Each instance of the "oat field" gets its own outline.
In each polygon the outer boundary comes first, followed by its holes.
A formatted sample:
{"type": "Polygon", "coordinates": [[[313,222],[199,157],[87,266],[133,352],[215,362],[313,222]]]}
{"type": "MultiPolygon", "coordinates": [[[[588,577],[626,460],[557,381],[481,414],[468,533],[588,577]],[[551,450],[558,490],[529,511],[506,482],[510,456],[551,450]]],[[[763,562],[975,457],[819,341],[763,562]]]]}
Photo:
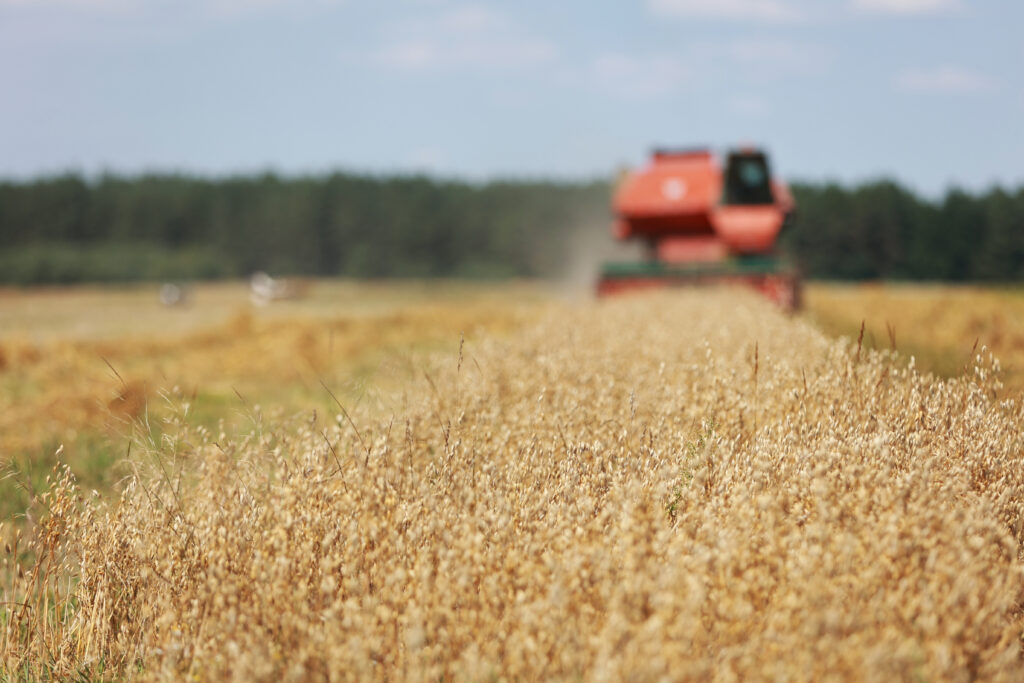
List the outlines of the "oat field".
{"type": "MultiPolygon", "coordinates": [[[[111,391],[154,373],[146,359],[158,357],[169,382],[194,368],[196,386],[252,380],[228,407],[189,387],[157,393],[146,383],[144,407],[125,418],[119,480],[93,490],[72,473],[77,455],[47,460],[50,478],[25,515],[6,521],[0,666],[6,678],[261,680],[973,680],[1021,680],[1024,669],[1024,407],[1002,384],[1003,365],[980,343],[957,372],[940,377],[897,351],[825,334],[812,317],[788,317],[749,292],[707,289],[569,303],[519,294],[500,300],[473,293],[403,305],[385,314],[339,318],[303,310],[303,322],[261,314],[213,333],[188,329],[152,353],[143,346],[109,359],[111,391]],[[374,368],[357,392],[345,377],[368,363],[374,368]],[[187,354],[207,334],[212,362],[187,354]],[[335,361],[330,330],[352,346],[335,361]],[[367,344],[391,351],[368,356],[367,344]]],[[[5,392],[18,385],[29,403],[45,388],[21,353],[46,342],[6,340],[5,392]]]]}

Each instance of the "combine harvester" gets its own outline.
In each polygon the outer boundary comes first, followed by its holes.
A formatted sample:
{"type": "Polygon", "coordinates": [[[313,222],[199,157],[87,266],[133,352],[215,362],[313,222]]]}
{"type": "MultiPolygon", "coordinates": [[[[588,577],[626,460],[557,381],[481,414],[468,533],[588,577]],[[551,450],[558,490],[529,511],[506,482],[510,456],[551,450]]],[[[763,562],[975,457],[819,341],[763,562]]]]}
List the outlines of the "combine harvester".
{"type": "Polygon", "coordinates": [[[648,258],[645,262],[605,264],[597,289],[599,296],[644,289],[694,285],[739,283],[755,288],[789,311],[800,307],[800,277],[795,269],[774,253],[777,237],[795,206],[787,185],[772,178],[766,153],[756,149],[744,148],[728,152],[722,167],[709,150],[655,150],[651,164],[624,177],[613,198],[614,234],[619,240],[642,240],[648,245],[648,258]]]}

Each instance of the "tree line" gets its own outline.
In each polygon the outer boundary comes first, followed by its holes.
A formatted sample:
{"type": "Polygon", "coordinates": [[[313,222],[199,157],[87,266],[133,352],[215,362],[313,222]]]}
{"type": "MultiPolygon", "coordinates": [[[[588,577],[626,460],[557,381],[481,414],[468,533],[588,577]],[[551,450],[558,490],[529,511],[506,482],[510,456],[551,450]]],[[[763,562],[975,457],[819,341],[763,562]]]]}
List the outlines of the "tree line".
{"type": "Polygon", "coordinates": [[[822,185],[798,184],[792,187],[798,210],[791,228],[782,240],[810,277],[844,279],[897,279],[963,281],[1018,281],[1024,279],[1024,186],[1012,191],[997,187],[976,195],[952,188],[942,199],[926,201],[893,181],[875,181],[850,189],[833,184],[822,185]]]}
{"type": "MultiPolygon", "coordinates": [[[[342,173],[286,178],[270,174],[213,179],[171,174],[89,179],[73,174],[16,182],[0,182],[0,282],[20,284],[158,279],[207,279],[244,276],[258,270],[279,274],[373,278],[400,277],[557,277],[583,236],[608,233],[611,183],[601,180],[586,182],[509,181],[473,183],[414,176],[373,176],[342,173]]],[[[888,180],[848,188],[833,184],[794,184],[797,212],[782,238],[782,245],[810,277],[849,279],[869,278],[1006,281],[1024,279],[1024,186],[1013,192],[997,188],[979,195],[954,190],[931,202],[888,180]]]]}

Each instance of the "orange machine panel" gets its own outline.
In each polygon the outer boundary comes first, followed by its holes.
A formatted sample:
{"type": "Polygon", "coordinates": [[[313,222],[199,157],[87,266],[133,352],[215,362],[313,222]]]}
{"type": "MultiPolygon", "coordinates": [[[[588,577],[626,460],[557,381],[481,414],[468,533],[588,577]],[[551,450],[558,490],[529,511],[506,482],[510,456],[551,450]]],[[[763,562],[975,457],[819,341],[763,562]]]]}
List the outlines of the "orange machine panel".
{"type": "Polygon", "coordinates": [[[711,220],[716,233],[726,245],[734,251],[743,254],[757,254],[771,251],[785,219],[783,212],[776,205],[759,205],[751,206],[739,205],[737,206],[717,206],[712,213],[711,220]]]}
{"type": "Polygon", "coordinates": [[[684,233],[713,233],[713,227],[710,221],[710,210],[717,202],[721,193],[722,171],[708,150],[675,152],[667,151],[656,152],[649,166],[628,176],[618,189],[613,199],[613,209],[617,217],[616,235],[621,239],[636,237],[656,238],[660,236],[684,233]]]}

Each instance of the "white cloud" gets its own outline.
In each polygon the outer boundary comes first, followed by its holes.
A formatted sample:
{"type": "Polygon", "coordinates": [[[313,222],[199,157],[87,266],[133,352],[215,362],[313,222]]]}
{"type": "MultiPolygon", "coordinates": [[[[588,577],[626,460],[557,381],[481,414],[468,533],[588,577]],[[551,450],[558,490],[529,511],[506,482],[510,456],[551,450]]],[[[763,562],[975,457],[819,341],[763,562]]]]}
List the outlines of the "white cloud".
{"type": "Polygon", "coordinates": [[[728,47],[728,51],[737,61],[750,63],[764,61],[791,63],[799,63],[803,58],[801,52],[794,43],[784,40],[748,40],[732,42],[728,47]]]}
{"type": "Polygon", "coordinates": [[[413,150],[407,160],[407,165],[416,171],[428,173],[435,173],[440,171],[447,163],[447,156],[442,149],[436,146],[423,146],[413,150]]]}
{"type": "Polygon", "coordinates": [[[219,13],[236,14],[243,14],[248,12],[276,8],[300,9],[311,8],[326,8],[333,7],[343,4],[343,0],[208,0],[198,5],[207,5],[209,9],[219,13]]]}
{"type": "Polygon", "coordinates": [[[671,56],[661,55],[636,56],[617,54],[609,54],[598,57],[592,64],[591,75],[597,88],[618,96],[632,98],[647,98],[668,95],[677,91],[691,80],[690,69],[679,59],[671,56]]]}
{"type": "Polygon", "coordinates": [[[904,91],[931,94],[966,95],[982,93],[996,88],[996,81],[984,74],[963,67],[947,65],[929,69],[907,69],[897,75],[894,82],[897,88],[904,91]]]}
{"type": "MultiPolygon", "coordinates": [[[[820,46],[791,41],[770,39],[696,43],[679,53],[630,54],[624,53],[606,53],[591,61],[586,78],[598,89],[610,94],[626,98],[653,98],[672,95],[684,90],[707,85],[709,81],[746,79],[761,82],[824,72],[828,68],[829,56],[828,51],[820,46]]],[[[764,113],[768,110],[762,103],[754,104],[754,98],[736,98],[736,110],[746,114],[764,113]]]]}
{"type": "Polygon", "coordinates": [[[731,111],[746,117],[756,118],[764,116],[772,112],[772,106],[767,100],[761,97],[752,95],[738,95],[731,98],[728,102],[728,106],[731,111]]]}
{"type": "Polygon", "coordinates": [[[534,66],[552,61],[558,53],[555,46],[549,41],[529,35],[504,15],[481,5],[468,5],[427,20],[403,24],[397,28],[376,55],[376,62],[399,70],[431,70],[453,68],[516,68],[534,66]]]}
{"type": "Polygon", "coordinates": [[[132,0],[0,0],[0,8],[8,7],[21,8],[30,8],[34,9],[42,8],[79,9],[91,11],[118,11],[133,8],[137,3],[132,0]]]}
{"type": "Polygon", "coordinates": [[[502,15],[487,7],[480,5],[469,5],[454,9],[438,18],[437,24],[441,29],[456,33],[479,33],[496,30],[500,31],[508,28],[510,22],[502,15]]]}
{"type": "Polygon", "coordinates": [[[818,44],[778,38],[752,38],[728,41],[702,42],[691,44],[683,55],[686,63],[700,65],[698,75],[715,80],[774,82],[795,78],[802,78],[822,74],[829,70],[833,54],[830,48],[818,44]]]}
{"type": "Polygon", "coordinates": [[[912,15],[925,14],[944,11],[958,8],[960,4],[959,0],[852,0],[852,4],[855,9],[877,13],[903,15],[912,15]]]}
{"type": "Polygon", "coordinates": [[[165,8],[200,16],[229,17],[270,10],[298,10],[331,8],[344,4],[347,0],[149,0],[145,1],[137,0],[0,0],[0,7],[59,9],[71,9],[94,13],[119,12],[129,12],[135,14],[145,14],[147,10],[165,8]]]}
{"type": "Polygon", "coordinates": [[[234,16],[274,9],[310,9],[334,7],[343,4],[346,0],[150,0],[146,2],[138,0],[0,0],[0,7],[73,9],[88,12],[125,12],[142,13],[153,8],[170,7],[192,14],[218,16],[234,16]]]}
{"type": "Polygon", "coordinates": [[[804,18],[804,14],[790,2],[783,0],[648,0],[649,9],[660,15],[741,21],[768,22],[781,23],[799,21],[804,18]]]}
{"type": "Polygon", "coordinates": [[[720,49],[727,57],[740,66],[780,74],[798,74],[817,73],[825,70],[829,60],[828,51],[820,46],[779,39],[757,39],[736,41],[723,45],[720,49]]]}

